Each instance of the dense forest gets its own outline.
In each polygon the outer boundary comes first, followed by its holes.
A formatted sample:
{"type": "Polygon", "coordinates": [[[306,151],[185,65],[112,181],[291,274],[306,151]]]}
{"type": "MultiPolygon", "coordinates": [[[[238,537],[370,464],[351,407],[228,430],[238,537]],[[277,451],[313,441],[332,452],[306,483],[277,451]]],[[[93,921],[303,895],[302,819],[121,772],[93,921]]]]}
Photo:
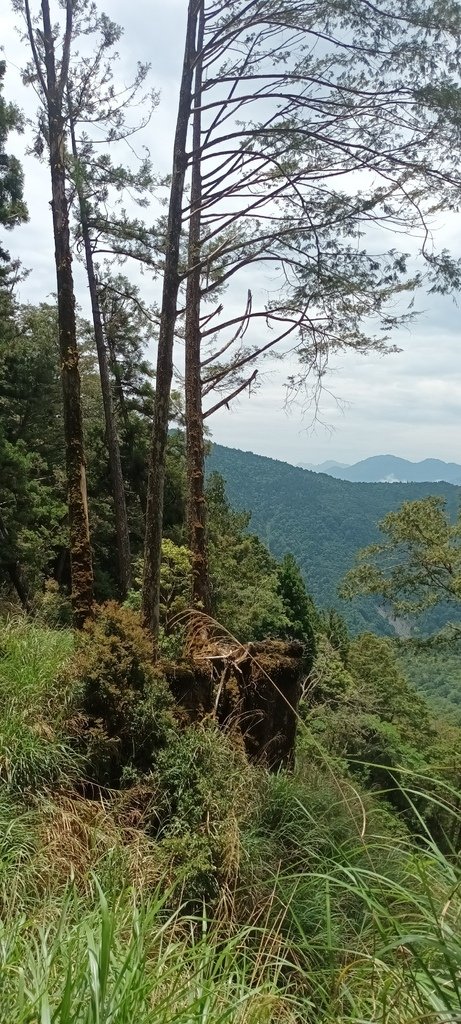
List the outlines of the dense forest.
{"type": "Polygon", "coordinates": [[[236,507],[251,512],[251,527],[278,559],[291,551],[302,571],[306,585],[319,605],[325,608],[333,605],[343,615],[353,633],[369,630],[380,635],[395,636],[396,628],[404,634],[433,634],[450,620],[450,609],[442,602],[425,611],[423,615],[395,623],[386,604],[378,597],[372,599],[361,596],[347,602],[339,595],[339,586],[346,573],[352,568],[358,551],[376,542],[379,537],[379,523],[388,512],[396,510],[405,502],[413,502],[434,494],[444,499],[449,517],[455,522],[459,507],[461,492],[459,488],[444,483],[406,484],[362,484],[339,480],[250,453],[214,445],[208,457],[208,470],[220,473],[225,480],[228,497],[236,507]]]}
{"type": "Polygon", "coordinates": [[[11,15],[22,31],[23,79],[39,106],[27,120],[8,92],[7,60],[0,62],[0,980],[0,1024],[347,1024],[447,1024],[461,1019],[460,970],[461,717],[458,685],[461,584],[460,489],[446,485],[357,485],[212,444],[212,415],[253,391],[265,353],[296,357],[298,372],[289,386],[318,395],[331,353],[389,351],[394,328],[407,323],[416,286],[457,295],[461,271],[456,258],[415,231],[437,211],[459,208],[461,5],[308,3],[303,0],[190,0],[178,8],[184,38],[170,171],[166,176],[132,144],[137,132],[152,131],[158,97],[153,69],[134,60],[130,82],[118,62],[123,30],[90,0],[13,0],[11,15]],[[48,171],[57,291],[36,304],[20,301],[20,286],[35,270],[10,257],[7,235],[36,214],[25,203],[23,170],[11,147],[18,131],[48,171]],[[282,284],[271,292],[246,285],[276,267],[282,284]],[[373,249],[370,229],[394,230],[390,246],[373,249]],[[421,243],[410,261],[398,241],[414,230],[421,243]]]}

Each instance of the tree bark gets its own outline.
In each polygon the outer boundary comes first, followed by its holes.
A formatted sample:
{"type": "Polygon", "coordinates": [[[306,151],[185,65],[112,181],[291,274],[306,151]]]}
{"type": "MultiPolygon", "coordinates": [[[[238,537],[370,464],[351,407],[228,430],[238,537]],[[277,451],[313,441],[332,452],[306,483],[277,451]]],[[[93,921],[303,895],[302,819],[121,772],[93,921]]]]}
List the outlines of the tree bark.
{"type": "MultiPolygon", "coordinates": [[[[31,611],[31,606],[28,589],[22,573],[21,567],[17,558],[13,554],[13,557],[7,559],[4,565],[5,570],[25,612],[28,613],[31,611]]],[[[0,541],[3,549],[6,550],[11,547],[7,528],[1,516],[0,517],[0,541]]]]}
{"type": "MultiPolygon", "coordinates": [[[[63,113],[63,82],[67,74],[64,62],[61,71],[61,83],[57,81],[53,34],[48,0],[42,0],[43,33],[46,73],[46,98],[49,129],[49,149],[52,191],[52,207],[57,283],[59,338],[61,361],[69,516],[73,616],[76,627],[80,629],[93,610],[93,574],[89,524],[84,452],[80,381],[76,335],[75,303],[66,190],[65,157],[65,127],[63,113]]],[[[69,52],[69,9],[63,53],[69,52]]]]}
{"type": "Polygon", "coordinates": [[[182,204],[187,163],[187,136],[192,100],[192,87],[198,7],[197,0],[190,0],[188,9],[185,50],[175,135],[165,257],[161,314],[158,347],[155,403],[152,442],[149,460],[149,472],[146,517],[145,557],[142,602],[142,615],[144,624],[152,631],[155,639],[158,635],[159,621],[161,548],[162,536],[166,449],[168,434],[170,395],[173,370],[173,351],[179,283],[179,258],[182,221],[182,204]]]}
{"type": "Polygon", "coordinates": [[[188,248],[188,273],[186,297],[185,341],[185,393],[188,543],[192,554],[192,603],[209,613],[211,603],[207,552],[205,482],[201,368],[201,331],[200,327],[201,285],[200,259],[201,253],[201,214],[202,192],[201,169],[201,108],[204,23],[204,0],[200,0],[197,35],[197,53],[194,82],[193,147],[191,179],[191,205],[188,248]]]}
{"type": "MultiPolygon", "coordinates": [[[[131,586],[131,560],[130,541],[124,481],[121,462],[120,448],[112,395],[108,361],[103,329],[87,212],[82,184],[78,179],[78,168],[77,166],[76,187],[79,202],[80,218],[92,312],[93,326],[98,358],[104,411],[114,507],[118,563],[120,596],[124,599],[131,586]]],[[[69,101],[70,132],[74,161],[79,161],[70,101],[69,101]]]]}

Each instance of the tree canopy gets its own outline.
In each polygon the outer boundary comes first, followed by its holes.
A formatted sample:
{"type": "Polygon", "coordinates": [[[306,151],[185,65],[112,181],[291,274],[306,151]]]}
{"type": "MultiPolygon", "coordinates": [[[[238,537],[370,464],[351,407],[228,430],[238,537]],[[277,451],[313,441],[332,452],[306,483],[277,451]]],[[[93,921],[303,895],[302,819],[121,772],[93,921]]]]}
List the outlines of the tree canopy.
{"type": "Polygon", "coordinates": [[[445,500],[441,497],[430,496],[419,501],[405,502],[397,511],[388,513],[378,526],[385,539],[383,543],[372,545],[358,553],[358,565],[347,574],[342,585],[342,593],[346,598],[359,594],[376,595],[392,608],[396,615],[413,616],[440,605],[452,608],[455,616],[459,615],[461,596],[461,515],[453,522],[448,514],[445,500]]]}

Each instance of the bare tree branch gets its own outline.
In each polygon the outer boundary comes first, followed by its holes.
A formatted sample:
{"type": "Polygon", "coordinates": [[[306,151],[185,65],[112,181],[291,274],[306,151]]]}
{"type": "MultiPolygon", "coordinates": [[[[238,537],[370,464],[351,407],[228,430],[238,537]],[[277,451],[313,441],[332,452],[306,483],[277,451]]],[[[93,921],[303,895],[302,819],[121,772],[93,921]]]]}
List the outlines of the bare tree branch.
{"type": "Polygon", "coordinates": [[[252,384],[256,378],[258,373],[258,369],[255,369],[249,378],[244,381],[232,392],[209,409],[203,413],[203,419],[205,419],[212,415],[225,405],[229,409],[230,402],[234,399],[248,387],[250,389],[252,384]]]}
{"type": "Polygon", "coordinates": [[[24,8],[26,19],[28,35],[30,46],[36,71],[45,100],[47,99],[47,85],[43,73],[39,56],[36,45],[30,10],[29,0],[24,0],[24,8]]]}

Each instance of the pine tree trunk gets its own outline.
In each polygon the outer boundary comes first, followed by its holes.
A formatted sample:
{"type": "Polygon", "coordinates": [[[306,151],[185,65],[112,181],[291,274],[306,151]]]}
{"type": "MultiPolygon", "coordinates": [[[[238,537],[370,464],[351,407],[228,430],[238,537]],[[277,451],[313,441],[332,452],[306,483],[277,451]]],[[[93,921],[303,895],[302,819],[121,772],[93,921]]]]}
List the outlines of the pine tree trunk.
{"type": "Polygon", "coordinates": [[[59,338],[61,361],[69,516],[73,616],[76,627],[80,629],[93,610],[93,574],[88,512],[83,436],[83,429],[76,329],[75,308],[66,188],[65,161],[65,147],[62,90],[57,82],[53,39],[48,0],[42,0],[45,58],[47,81],[47,96],[53,223],[57,282],[59,338]]]}
{"type": "Polygon", "coordinates": [[[110,333],[106,325],[106,330],[105,334],[109,351],[109,367],[113,375],[115,388],[115,393],[119,403],[121,416],[125,430],[129,434],[130,426],[130,420],[124,391],[123,387],[122,376],[118,362],[116,348],[113,339],[111,339],[110,333]]]}
{"type": "MultiPolygon", "coordinates": [[[[113,497],[116,534],[120,596],[124,599],[131,586],[131,558],[128,520],[124,482],[121,461],[120,448],[112,396],[108,361],[104,337],[101,314],[86,205],[82,186],[78,179],[77,167],[77,191],[79,202],[81,228],[85,251],[85,257],[92,312],[94,334],[97,351],[103,402],[113,497]]],[[[76,162],[78,158],[74,127],[70,112],[70,125],[73,157],[76,162]]]]}
{"type": "MultiPolygon", "coordinates": [[[[124,390],[123,381],[117,357],[116,347],[106,326],[105,336],[109,352],[109,369],[113,377],[115,393],[119,403],[121,417],[126,434],[127,454],[127,468],[132,465],[135,452],[135,446],[130,415],[124,390]]],[[[129,473],[129,485],[137,497],[145,530],[146,488],[142,476],[138,473],[129,473]]]]}
{"type": "MultiPolygon", "coordinates": [[[[4,566],[13,587],[25,612],[29,613],[31,610],[31,606],[28,589],[24,579],[18,559],[14,556],[6,560],[4,566]]],[[[0,517],[0,541],[3,552],[11,548],[10,541],[7,528],[1,516],[0,517]]]]}
{"type": "Polygon", "coordinates": [[[182,206],[187,159],[187,136],[192,100],[191,94],[195,51],[195,41],[197,21],[197,0],[190,0],[188,10],[186,41],[175,135],[164,269],[162,303],[158,347],[155,403],[152,442],[149,461],[149,473],[146,515],[145,559],[142,600],[142,614],[144,623],[157,638],[159,626],[160,576],[166,451],[168,434],[171,382],[173,373],[173,351],[179,283],[179,256],[182,221],[182,206]]]}
{"type": "Polygon", "coordinates": [[[187,283],[185,335],[185,391],[188,543],[192,553],[192,603],[206,612],[210,612],[210,592],[207,551],[203,423],[202,406],[200,305],[201,218],[202,186],[201,179],[201,131],[202,53],[204,28],[204,0],[201,0],[197,36],[197,57],[194,86],[193,145],[191,188],[191,212],[189,230],[188,259],[189,274],[187,283]]]}

